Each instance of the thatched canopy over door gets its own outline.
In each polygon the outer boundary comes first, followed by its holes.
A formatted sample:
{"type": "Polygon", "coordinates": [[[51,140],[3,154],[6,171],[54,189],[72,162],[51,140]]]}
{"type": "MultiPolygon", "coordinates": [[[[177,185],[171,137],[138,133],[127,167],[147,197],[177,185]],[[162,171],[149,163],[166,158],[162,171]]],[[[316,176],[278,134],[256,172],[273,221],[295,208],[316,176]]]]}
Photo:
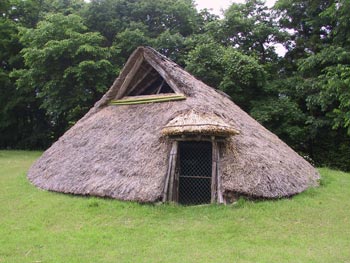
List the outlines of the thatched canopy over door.
{"type": "Polygon", "coordinates": [[[223,120],[219,117],[213,114],[212,114],[191,110],[191,111],[183,113],[177,116],[168,123],[162,130],[162,134],[167,136],[188,135],[198,135],[217,136],[226,137],[234,135],[239,134],[239,131],[233,127],[229,125],[223,120]]]}
{"type": "Polygon", "coordinates": [[[191,110],[191,111],[180,114],[170,121],[162,130],[163,135],[168,136],[173,141],[172,148],[169,159],[169,166],[165,186],[163,200],[174,201],[183,204],[195,204],[219,202],[223,202],[220,172],[220,152],[218,140],[223,141],[227,137],[240,133],[231,126],[227,124],[220,118],[214,114],[202,113],[191,110]]]}

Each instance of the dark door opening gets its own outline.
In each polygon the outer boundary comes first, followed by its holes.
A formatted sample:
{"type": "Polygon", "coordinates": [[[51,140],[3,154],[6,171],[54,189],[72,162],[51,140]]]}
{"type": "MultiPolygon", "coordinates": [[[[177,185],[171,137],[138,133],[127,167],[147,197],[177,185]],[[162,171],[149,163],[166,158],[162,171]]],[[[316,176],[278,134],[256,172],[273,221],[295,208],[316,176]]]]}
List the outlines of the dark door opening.
{"type": "Polygon", "coordinates": [[[191,141],[187,142],[179,142],[179,160],[178,203],[187,205],[211,203],[212,164],[212,143],[202,141],[200,142],[191,141]]]}

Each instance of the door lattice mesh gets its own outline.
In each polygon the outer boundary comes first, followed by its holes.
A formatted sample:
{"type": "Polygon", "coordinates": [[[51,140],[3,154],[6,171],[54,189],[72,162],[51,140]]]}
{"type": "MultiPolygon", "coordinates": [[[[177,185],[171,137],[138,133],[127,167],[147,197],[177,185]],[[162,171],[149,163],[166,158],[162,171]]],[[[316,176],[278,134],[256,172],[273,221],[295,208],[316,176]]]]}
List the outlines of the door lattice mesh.
{"type": "Polygon", "coordinates": [[[182,142],[179,144],[180,156],[179,183],[178,200],[180,204],[199,204],[210,203],[211,199],[212,153],[212,147],[211,142],[182,142]]]}

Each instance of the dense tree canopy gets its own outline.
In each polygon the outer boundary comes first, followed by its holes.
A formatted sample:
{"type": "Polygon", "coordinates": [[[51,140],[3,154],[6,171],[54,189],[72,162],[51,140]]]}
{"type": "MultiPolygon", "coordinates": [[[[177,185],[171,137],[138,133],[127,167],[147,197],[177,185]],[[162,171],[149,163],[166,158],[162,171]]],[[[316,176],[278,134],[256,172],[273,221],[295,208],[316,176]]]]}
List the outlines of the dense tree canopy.
{"type": "Polygon", "coordinates": [[[218,88],[230,95],[238,105],[247,111],[251,110],[253,101],[261,98],[263,91],[262,89],[265,82],[265,77],[266,73],[263,68],[254,57],[248,56],[231,47],[226,48],[219,44],[212,41],[204,44],[200,44],[190,51],[188,55],[187,67],[186,69],[210,85],[218,88]]]}
{"type": "Polygon", "coordinates": [[[221,18],[207,10],[197,11],[193,0],[93,0],[89,1],[77,0],[2,0],[0,6],[0,148],[45,148],[80,118],[107,89],[121,69],[132,51],[139,45],[149,45],[174,60],[193,74],[211,86],[224,91],[240,106],[295,149],[312,160],[318,165],[327,165],[350,170],[350,63],[350,2],[346,0],[278,0],[273,8],[267,8],[262,0],[248,0],[241,4],[232,3],[221,18]],[[285,45],[287,53],[282,57],[276,53],[275,44],[285,45]]]}
{"type": "Polygon", "coordinates": [[[60,134],[68,128],[69,124],[78,120],[104,92],[107,85],[112,81],[113,69],[111,64],[108,60],[109,56],[109,50],[101,46],[104,39],[99,33],[87,32],[87,28],[83,25],[82,20],[79,16],[72,14],[68,15],[58,14],[49,14],[33,29],[22,29],[20,35],[20,40],[25,46],[21,52],[24,59],[24,63],[26,68],[14,71],[12,75],[16,78],[17,87],[20,89],[29,89],[41,100],[41,106],[47,113],[48,118],[54,129],[55,134],[60,134]]]}

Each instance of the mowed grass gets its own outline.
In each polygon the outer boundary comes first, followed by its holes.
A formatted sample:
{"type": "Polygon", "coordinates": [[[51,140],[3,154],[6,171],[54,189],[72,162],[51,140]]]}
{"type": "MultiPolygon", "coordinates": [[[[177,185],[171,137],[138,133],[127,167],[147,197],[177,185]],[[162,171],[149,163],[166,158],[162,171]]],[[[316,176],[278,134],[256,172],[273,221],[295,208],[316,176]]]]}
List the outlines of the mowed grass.
{"type": "Polygon", "coordinates": [[[209,206],[185,207],[173,205],[144,205],[136,203],[97,198],[80,197],[38,190],[26,180],[26,172],[32,162],[41,154],[37,152],[14,151],[0,151],[0,262],[153,262],[306,262],[350,262],[350,174],[321,168],[322,185],[292,198],[272,201],[248,201],[240,200],[237,204],[229,206],[207,205],[209,206]]]}

